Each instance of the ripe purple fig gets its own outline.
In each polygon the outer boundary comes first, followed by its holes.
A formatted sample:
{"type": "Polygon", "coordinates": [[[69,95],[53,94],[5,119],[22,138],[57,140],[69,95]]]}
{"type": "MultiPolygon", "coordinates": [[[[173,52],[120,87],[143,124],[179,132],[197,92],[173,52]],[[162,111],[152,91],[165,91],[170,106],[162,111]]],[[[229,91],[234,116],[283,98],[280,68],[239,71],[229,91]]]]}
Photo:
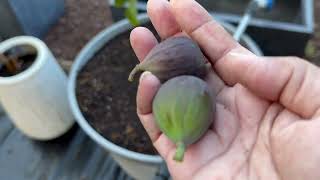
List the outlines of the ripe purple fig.
{"type": "Polygon", "coordinates": [[[134,76],[137,72],[142,71],[149,71],[157,77],[162,83],[166,81],[171,78],[181,75],[193,75],[202,78],[206,75],[206,62],[205,58],[200,49],[198,45],[188,37],[172,37],[165,40],[154,47],[149,53],[144,60],[133,69],[129,76],[128,80],[133,81],[134,76]]]}

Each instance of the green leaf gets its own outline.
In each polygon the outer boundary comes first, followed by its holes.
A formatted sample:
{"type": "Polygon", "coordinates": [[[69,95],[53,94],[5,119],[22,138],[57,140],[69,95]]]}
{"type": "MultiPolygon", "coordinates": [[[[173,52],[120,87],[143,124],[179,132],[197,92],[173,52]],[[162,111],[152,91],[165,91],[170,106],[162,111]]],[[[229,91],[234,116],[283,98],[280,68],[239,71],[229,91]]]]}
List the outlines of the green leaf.
{"type": "Polygon", "coordinates": [[[133,26],[138,26],[139,24],[139,20],[137,18],[138,11],[137,10],[137,0],[129,0],[128,8],[126,9],[125,14],[125,15],[130,22],[133,26]]]}
{"type": "Polygon", "coordinates": [[[128,3],[128,0],[115,0],[115,7],[119,8],[123,6],[127,1],[128,3]]]}

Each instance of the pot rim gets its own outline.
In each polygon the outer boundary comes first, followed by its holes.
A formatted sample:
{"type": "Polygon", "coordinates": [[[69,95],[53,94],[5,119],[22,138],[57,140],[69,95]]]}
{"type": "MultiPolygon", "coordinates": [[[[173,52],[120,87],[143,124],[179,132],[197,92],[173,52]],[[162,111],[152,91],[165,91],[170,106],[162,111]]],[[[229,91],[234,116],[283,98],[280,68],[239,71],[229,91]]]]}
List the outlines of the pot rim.
{"type": "MultiPolygon", "coordinates": [[[[116,154],[126,158],[147,163],[152,163],[159,164],[163,162],[162,156],[157,155],[151,155],[135,152],[127,149],[115,144],[102,136],[90,125],[83,115],[80,109],[77,101],[76,92],[76,86],[77,78],[78,74],[87,63],[94,55],[98,51],[108,42],[116,36],[124,32],[129,30],[132,26],[127,19],[122,19],[124,20],[119,21],[108,27],[99,33],[90,40],[80,52],[77,56],[74,63],[71,68],[69,77],[68,86],[68,97],[70,106],[76,120],[80,126],[93,140],[104,148],[116,154]]],[[[141,23],[145,23],[150,21],[147,13],[137,15],[141,23]]],[[[246,42],[251,43],[251,46],[256,44],[249,37],[245,35],[242,39],[246,42]]],[[[226,23],[220,23],[226,26],[229,30],[233,30],[231,25],[227,25],[226,23]]],[[[259,54],[261,51],[257,51],[259,54]]],[[[257,47],[258,50],[260,49],[257,47]]]]}
{"type": "Polygon", "coordinates": [[[0,43],[0,52],[2,53],[8,50],[13,47],[20,45],[29,45],[35,48],[37,52],[37,55],[34,61],[31,66],[30,66],[25,70],[13,76],[5,77],[1,77],[0,75],[0,84],[14,84],[22,81],[32,76],[37,72],[38,72],[45,62],[46,60],[45,55],[46,57],[46,50],[47,52],[46,45],[41,40],[35,37],[29,36],[17,36],[12,38],[11,38],[4,41],[0,43]]]}

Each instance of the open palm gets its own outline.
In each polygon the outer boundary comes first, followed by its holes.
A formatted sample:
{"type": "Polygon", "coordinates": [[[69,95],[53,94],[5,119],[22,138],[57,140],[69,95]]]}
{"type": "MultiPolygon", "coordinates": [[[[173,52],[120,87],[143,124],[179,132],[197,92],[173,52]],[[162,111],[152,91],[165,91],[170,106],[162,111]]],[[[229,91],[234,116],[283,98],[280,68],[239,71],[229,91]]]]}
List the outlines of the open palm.
{"type": "MultiPolygon", "coordinates": [[[[199,141],[188,148],[183,163],[176,162],[172,159],[176,146],[159,130],[155,124],[151,106],[153,98],[160,86],[159,79],[147,72],[141,76],[137,98],[138,114],[145,128],[159,153],[165,160],[173,179],[208,179],[213,180],[236,179],[264,179],[271,180],[282,179],[293,180],[297,179],[320,180],[320,143],[319,139],[320,133],[320,70],[315,66],[303,60],[293,57],[258,57],[241,46],[197,3],[193,0],[173,0],[169,2],[165,0],[148,0],[148,13],[155,28],[163,39],[176,35],[187,35],[199,44],[210,62],[210,72],[206,80],[216,95],[216,115],[212,126],[204,136],[199,141]]],[[[138,58],[143,61],[146,54],[158,43],[153,34],[145,28],[139,27],[133,30],[131,34],[131,43],[138,58]]]]}

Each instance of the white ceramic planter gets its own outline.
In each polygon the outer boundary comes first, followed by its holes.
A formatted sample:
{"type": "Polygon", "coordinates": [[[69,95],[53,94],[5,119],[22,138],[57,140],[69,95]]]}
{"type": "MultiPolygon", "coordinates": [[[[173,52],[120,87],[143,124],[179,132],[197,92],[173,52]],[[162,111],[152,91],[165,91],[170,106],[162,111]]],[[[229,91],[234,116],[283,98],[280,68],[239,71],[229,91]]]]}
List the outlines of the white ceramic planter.
{"type": "Polygon", "coordinates": [[[37,56],[33,64],[26,70],[14,76],[8,77],[0,77],[0,100],[4,109],[16,127],[22,131],[27,136],[33,139],[40,140],[48,140],[53,139],[65,133],[75,122],[68,104],[67,97],[67,76],[58,64],[50,51],[42,41],[36,38],[27,36],[17,36],[0,43],[0,51],[2,53],[15,46],[25,44],[33,46],[37,51],[37,56]]]}
{"type": "MultiPolygon", "coordinates": [[[[132,27],[128,21],[124,19],[107,28],[92,39],[82,50],[77,57],[71,69],[69,80],[68,89],[68,96],[70,105],[73,113],[78,123],[83,130],[97,143],[109,151],[114,158],[126,172],[136,179],[141,180],[148,180],[153,179],[155,173],[159,167],[163,160],[160,156],[154,155],[150,155],[134,152],[119,146],[106,139],[102,136],[91,126],[89,124],[83,115],[79,107],[76,96],[76,83],[78,74],[81,70],[93,56],[99,50],[112,39],[116,36],[128,30],[132,27]]],[[[249,37],[245,35],[241,39],[247,46],[250,50],[259,55],[263,55],[259,48],[249,37]]],[[[149,21],[149,17],[145,13],[139,16],[140,23],[145,23],[149,21]]],[[[234,31],[234,27],[228,24],[224,24],[226,28],[230,31],[234,31]]]]}

